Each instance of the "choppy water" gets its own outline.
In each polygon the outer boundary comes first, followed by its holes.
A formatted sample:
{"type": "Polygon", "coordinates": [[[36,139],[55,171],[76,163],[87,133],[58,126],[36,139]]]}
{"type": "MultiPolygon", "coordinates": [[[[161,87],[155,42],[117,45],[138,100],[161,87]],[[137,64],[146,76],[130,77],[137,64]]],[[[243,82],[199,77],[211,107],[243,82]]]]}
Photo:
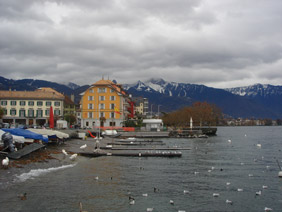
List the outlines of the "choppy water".
{"type": "Polygon", "coordinates": [[[79,211],[79,202],[83,202],[83,210],[99,212],[109,211],[128,212],[132,211],[141,212],[151,208],[155,211],[232,211],[264,211],[265,207],[271,208],[275,211],[282,211],[282,179],[278,177],[278,167],[276,157],[282,165],[282,138],[281,127],[223,127],[218,129],[217,136],[206,139],[169,139],[163,140],[170,146],[192,147],[192,150],[181,151],[184,155],[180,158],[159,158],[111,157],[89,158],[79,157],[77,161],[70,165],[57,165],[53,168],[38,168],[22,173],[13,174],[13,180],[4,186],[1,180],[0,199],[1,211],[79,211]],[[16,195],[27,192],[27,200],[20,200],[16,195]],[[129,205],[129,196],[135,197],[135,205],[129,205]],[[227,199],[232,201],[233,205],[225,203],[227,199]],[[218,193],[219,197],[214,197],[213,193],[218,193]],[[261,191],[261,195],[256,195],[257,191],[261,191]],[[170,200],[174,200],[174,205],[170,204],[170,200]],[[262,189],[263,185],[267,186],[267,189],[262,189]],[[154,193],[154,187],[159,190],[154,193]],[[244,189],[238,193],[238,188],[244,189]],[[184,195],[184,190],[190,191],[184,195]],[[261,143],[261,148],[256,146],[261,143]],[[229,187],[225,184],[229,182],[229,187]],[[232,142],[228,142],[229,138],[232,142]],[[94,179],[98,176],[98,180],[94,179]]]}

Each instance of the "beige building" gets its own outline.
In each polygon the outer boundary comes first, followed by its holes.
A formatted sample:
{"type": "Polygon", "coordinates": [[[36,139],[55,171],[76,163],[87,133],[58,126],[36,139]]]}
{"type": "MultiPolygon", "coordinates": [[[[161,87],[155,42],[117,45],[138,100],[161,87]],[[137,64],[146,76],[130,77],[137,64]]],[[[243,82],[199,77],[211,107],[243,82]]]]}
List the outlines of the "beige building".
{"type": "Polygon", "coordinates": [[[63,116],[64,102],[64,95],[51,88],[41,88],[34,91],[0,91],[0,105],[4,110],[3,122],[12,124],[37,125],[43,125],[48,122],[49,117],[50,107],[51,105],[53,108],[54,116],[59,117],[63,116]]]}

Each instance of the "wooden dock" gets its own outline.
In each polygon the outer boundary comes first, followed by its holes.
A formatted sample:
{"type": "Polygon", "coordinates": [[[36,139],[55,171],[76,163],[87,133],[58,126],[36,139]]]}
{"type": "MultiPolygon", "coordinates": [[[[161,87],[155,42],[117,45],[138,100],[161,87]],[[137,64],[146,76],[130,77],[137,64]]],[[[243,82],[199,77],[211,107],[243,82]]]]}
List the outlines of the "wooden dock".
{"type": "Polygon", "coordinates": [[[165,151],[163,152],[125,152],[113,153],[89,152],[84,152],[78,153],[79,155],[88,157],[92,157],[109,156],[117,156],[134,157],[170,157],[168,158],[175,157],[181,157],[182,155],[182,153],[181,152],[177,152],[173,151],[174,152],[168,151],[170,152],[165,151]]]}
{"type": "Polygon", "coordinates": [[[173,148],[167,147],[161,148],[151,147],[141,148],[137,148],[131,147],[133,148],[127,147],[129,148],[112,147],[101,147],[101,149],[108,150],[130,150],[139,151],[143,150],[142,151],[146,150],[151,151],[151,150],[162,151],[176,151],[187,150],[191,150],[191,148],[173,148]]]}

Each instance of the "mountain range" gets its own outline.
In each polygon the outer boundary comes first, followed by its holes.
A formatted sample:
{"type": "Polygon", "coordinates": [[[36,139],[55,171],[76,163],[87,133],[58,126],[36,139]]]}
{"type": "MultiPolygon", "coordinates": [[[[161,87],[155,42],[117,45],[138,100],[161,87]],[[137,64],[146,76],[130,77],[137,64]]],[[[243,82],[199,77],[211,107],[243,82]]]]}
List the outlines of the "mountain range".
{"type": "MultiPolygon", "coordinates": [[[[194,102],[201,101],[205,101],[209,103],[214,104],[220,108],[224,114],[235,118],[239,117],[246,118],[268,118],[277,119],[282,117],[282,111],[281,107],[282,103],[282,86],[256,84],[251,86],[232,88],[222,89],[214,88],[203,85],[192,84],[186,83],[168,82],[161,79],[151,79],[144,82],[139,81],[133,84],[124,84],[123,87],[127,92],[133,96],[141,96],[149,99],[149,109],[151,112],[151,108],[155,112],[159,109],[161,111],[168,112],[173,111],[192,104],[194,102]]],[[[74,83],[62,84],[41,80],[26,79],[18,80],[7,79],[3,77],[0,77],[0,90],[6,90],[10,89],[15,90],[34,90],[40,87],[50,87],[60,92],[70,96],[71,94],[75,94],[75,102],[78,103],[80,99],[79,94],[86,90],[90,85],[79,86],[74,83]]]]}

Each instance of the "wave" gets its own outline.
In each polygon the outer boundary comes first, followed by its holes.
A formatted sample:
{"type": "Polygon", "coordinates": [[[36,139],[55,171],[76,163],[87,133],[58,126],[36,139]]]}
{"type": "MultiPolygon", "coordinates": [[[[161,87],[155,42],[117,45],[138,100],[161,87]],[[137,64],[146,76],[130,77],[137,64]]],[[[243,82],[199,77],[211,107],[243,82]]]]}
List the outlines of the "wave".
{"type": "Polygon", "coordinates": [[[29,179],[34,179],[34,177],[37,177],[41,175],[49,173],[55,171],[63,169],[70,168],[74,167],[76,164],[71,164],[69,165],[65,165],[58,167],[53,167],[45,169],[33,169],[28,172],[29,173],[25,173],[18,175],[14,176],[16,177],[18,182],[23,182],[29,179]]]}

